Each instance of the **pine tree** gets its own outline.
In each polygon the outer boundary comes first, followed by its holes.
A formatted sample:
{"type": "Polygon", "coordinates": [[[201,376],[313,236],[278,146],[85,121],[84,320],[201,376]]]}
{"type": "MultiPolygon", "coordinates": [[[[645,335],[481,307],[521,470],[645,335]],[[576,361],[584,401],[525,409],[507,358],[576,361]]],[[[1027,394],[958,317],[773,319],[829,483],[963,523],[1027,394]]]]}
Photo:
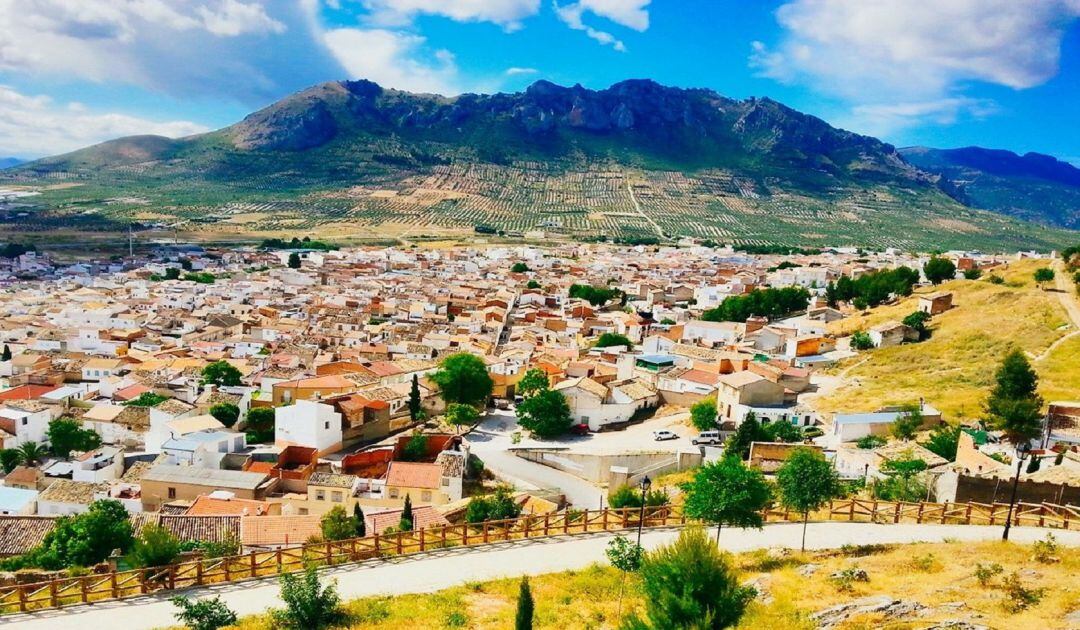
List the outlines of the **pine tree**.
{"type": "Polygon", "coordinates": [[[741,459],[745,459],[749,457],[750,448],[752,442],[760,440],[763,432],[760,423],[758,422],[754,413],[750,412],[746,416],[735,432],[728,440],[725,451],[725,456],[737,456],[741,459]]]}
{"type": "Polygon", "coordinates": [[[520,584],[515,623],[515,630],[532,630],[533,626],[534,604],[530,586],[527,577],[523,577],[520,584]]]}
{"type": "Polygon", "coordinates": [[[363,512],[359,503],[355,503],[353,511],[353,517],[356,522],[356,536],[361,538],[366,536],[366,525],[363,512]]]}
{"type": "Polygon", "coordinates": [[[408,405],[411,422],[415,423],[419,420],[421,412],[421,398],[418,380],[418,375],[414,373],[408,401],[408,405]]]}
{"type": "Polygon", "coordinates": [[[411,531],[413,528],[414,520],[411,497],[408,493],[405,499],[400,521],[399,524],[399,529],[403,531],[411,531]]]}
{"type": "Polygon", "coordinates": [[[1041,465],[1041,457],[1033,455],[1030,460],[1028,465],[1026,468],[1026,472],[1029,474],[1036,472],[1040,469],[1041,465]]]}
{"type": "Polygon", "coordinates": [[[4,344],[2,356],[0,356],[0,360],[5,361],[10,361],[12,358],[12,353],[8,345],[4,344]]]}
{"type": "Polygon", "coordinates": [[[1043,428],[1042,399],[1037,393],[1038,377],[1027,359],[1021,351],[1014,349],[1004,359],[995,376],[996,383],[986,404],[986,410],[994,427],[1002,431],[1007,439],[1015,444],[1025,443],[1041,434],[1043,428]]]}

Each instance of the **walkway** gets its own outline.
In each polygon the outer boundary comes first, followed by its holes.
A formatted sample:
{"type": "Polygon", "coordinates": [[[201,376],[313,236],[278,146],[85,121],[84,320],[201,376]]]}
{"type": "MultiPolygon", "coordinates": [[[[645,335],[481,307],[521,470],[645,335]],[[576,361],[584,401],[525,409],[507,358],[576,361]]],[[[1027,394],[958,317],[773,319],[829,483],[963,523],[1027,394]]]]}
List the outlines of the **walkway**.
{"type": "MultiPolygon", "coordinates": [[[[336,579],[339,593],[345,599],[369,596],[432,592],[469,582],[524,575],[532,575],[578,569],[605,560],[604,552],[613,532],[571,537],[539,539],[475,548],[462,548],[327,569],[324,573],[336,579]]],[[[63,627],[85,630],[134,630],[175,625],[174,607],[168,600],[173,594],[143,597],[0,618],[0,626],[26,630],[44,630],[63,627]]],[[[879,525],[864,523],[821,523],[808,526],[807,546],[815,549],[836,548],[846,544],[865,544],[989,540],[1000,539],[1001,527],[962,525],[879,525]]],[[[241,616],[265,612],[269,608],[281,605],[277,579],[265,579],[199,589],[186,594],[197,597],[220,595],[225,603],[241,616]]],[[[733,530],[723,533],[722,547],[735,552],[772,547],[799,547],[800,524],[769,524],[762,530],[733,530]]],[[[671,541],[679,534],[674,530],[646,531],[642,544],[649,549],[671,541]]],[[[1048,530],[1016,526],[1010,535],[1014,542],[1030,542],[1044,538],[1048,530]]],[[[1060,544],[1080,547],[1080,531],[1053,531],[1060,544]]]]}

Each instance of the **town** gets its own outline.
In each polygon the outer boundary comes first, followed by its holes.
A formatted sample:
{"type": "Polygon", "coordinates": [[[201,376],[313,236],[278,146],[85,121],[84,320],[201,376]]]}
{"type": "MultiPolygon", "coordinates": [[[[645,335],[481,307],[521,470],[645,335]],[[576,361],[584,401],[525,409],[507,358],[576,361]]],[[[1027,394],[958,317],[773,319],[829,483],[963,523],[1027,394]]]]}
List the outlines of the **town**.
{"type": "MultiPolygon", "coordinates": [[[[105,573],[199,559],[282,551],[320,542],[396,536],[415,535],[460,526],[466,545],[471,527],[487,541],[489,523],[528,517],[570,521],[583,513],[631,509],[675,510],[708,523],[726,522],[693,496],[726,465],[776,480],[794,454],[824,463],[837,484],[809,513],[836,499],[874,499],[874,505],[1043,502],[1061,506],[1080,500],[1080,402],[1051,401],[1044,412],[1027,356],[1017,351],[996,358],[997,383],[979,416],[950,417],[932,391],[880,406],[864,387],[853,400],[836,394],[859,383],[846,374],[888,351],[928,342],[944,319],[969,308],[966,290],[1005,285],[1004,274],[1022,274],[1035,294],[1063,282],[1062,305],[1075,304],[1066,279],[1076,253],[991,255],[963,251],[921,255],[897,251],[737,249],[689,241],[671,247],[557,243],[546,246],[363,247],[341,249],[306,237],[229,250],[161,243],[150,255],[60,264],[31,248],[9,246],[4,268],[0,410],[0,556],[6,584],[48,582],[86,569],[105,573]],[[63,541],[67,526],[100,514],[128,521],[124,533],[79,549],[63,541]]],[[[749,509],[790,509],[783,496],[749,509]]]]}

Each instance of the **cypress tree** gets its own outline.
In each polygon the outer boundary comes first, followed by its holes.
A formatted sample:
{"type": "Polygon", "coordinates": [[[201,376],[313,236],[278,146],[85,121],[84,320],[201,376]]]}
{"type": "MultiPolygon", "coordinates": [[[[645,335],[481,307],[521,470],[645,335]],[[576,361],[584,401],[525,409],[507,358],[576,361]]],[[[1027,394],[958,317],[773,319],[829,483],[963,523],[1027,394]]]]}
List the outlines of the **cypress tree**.
{"type": "Polygon", "coordinates": [[[412,531],[414,521],[411,497],[408,493],[405,499],[400,521],[399,524],[399,529],[403,531],[412,531]]]}
{"type": "Polygon", "coordinates": [[[356,521],[356,533],[357,537],[366,537],[366,525],[364,515],[359,503],[354,504],[353,516],[356,521]]]}
{"type": "Polygon", "coordinates": [[[532,630],[533,626],[534,603],[529,583],[527,577],[523,577],[520,584],[515,623],[515,630],[532,630]]]}
{"type": "Polygon", "coordinates": [[[12,354],[9,346],[6,344],[4,344],[2,356],[0,356],[0,360],[5,361],[10,361],[12,358],[12,354]]]}
{"type": "Polygon", "coordinates": [[[413,373],[412,383],[409,395],[408,405],[410,416],[410,420],[415,423],[419,420],[421,409],[421,399],[418,380],[418,375],[413,373]]]}

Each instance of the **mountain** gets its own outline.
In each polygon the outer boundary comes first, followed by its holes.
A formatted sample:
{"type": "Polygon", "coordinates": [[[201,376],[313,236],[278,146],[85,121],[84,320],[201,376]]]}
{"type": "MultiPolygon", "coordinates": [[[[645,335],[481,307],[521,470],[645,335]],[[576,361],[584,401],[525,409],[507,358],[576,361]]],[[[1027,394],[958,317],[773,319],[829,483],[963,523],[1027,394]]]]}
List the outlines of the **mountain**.
{"type": "Polygon", "coordinates": [[[18,165],[24,163],[24,160],[12,157],[0,157],[0,170],[13,167],[18,165]]]}
{"type": "Polygon", "coordinates": [[[921,169],[939,176],[943,188],[962,203],[1025,219],[1076,229],[1080,228],[1080,169],[1051,156],[1035,153],[1017,154],[1010,151],[970,147],[954,149],[934,149],[923,147],[910,147],[899,150],[906,160],[921,169]]]}
{"type": "Polygon", "coordinates": [[[447,97],[385,89],[368,81],[329,82],[291,95],[221,130],[178,140],[149,136],[123,138],[21,166],[1,176],[22,182],[67,181],[79,186],[51,187],[36,198],[35,230],[77,215],[86,226],[100,221],[103,231],[151,215],[158,221],[239,236],[294,231],[343,237],[425,235],[482,227],[519,234],[537,228],[581,238],[636,240],[691,236],[725,242],[792,245],[943,246],[1052,246],[1070,239],[1061,233],[968,208],[943,193],[933,175],[911,165],[893,146],[874,138],[845,131],[766,98],[730,99],[710,90],[668,87],[648,80],[628,80],[599,91],[538,81],[520,93],[447,97]]]}

